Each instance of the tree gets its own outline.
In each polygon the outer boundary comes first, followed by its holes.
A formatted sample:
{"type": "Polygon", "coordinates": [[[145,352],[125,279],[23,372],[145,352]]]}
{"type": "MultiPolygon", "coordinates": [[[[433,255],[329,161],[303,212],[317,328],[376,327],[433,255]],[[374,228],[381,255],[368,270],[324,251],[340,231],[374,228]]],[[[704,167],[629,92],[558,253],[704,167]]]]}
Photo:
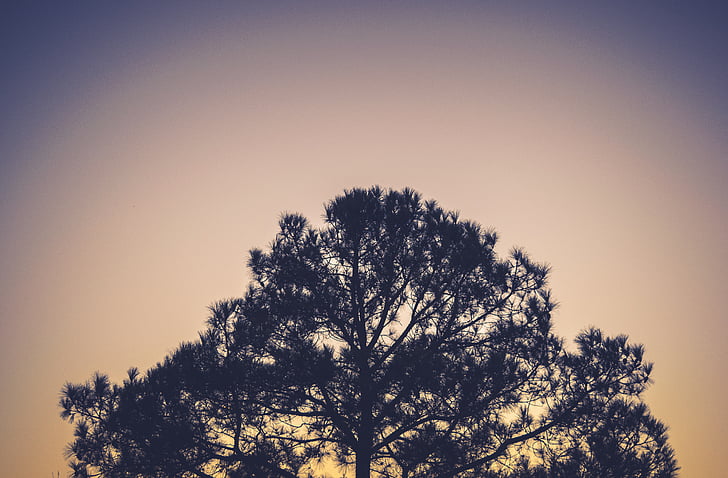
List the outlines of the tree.
{"type": "Polygon", "coordinates": [[[315,228],[300,214],[283,215],[278,234],[267,251],[253,250],[248,263],[254,278],[244,298],[221,301],[212,306],[207,328],[194,343],[187,343],[142,376],[134,369],[123,383],[112,386],[106,376],[98,374],[85,384],[66,384],[61,397],[62,416],[76,423],[75,439],[68,447],[75,476],[134,477],[301,477],[316,473],[316,463],[336,464],[338,473],[363,478],[372,476],[414,478],[617,476],[624,477],[674,477],[677,467],[662,424],[652,417],[640,397],[649,382],[651,365],[643,360],[643,347],[629,343],[624,335],[609,339],[593,328],[578,335],[573,352],[552,331],[551,314],[554,308],[546,283],[548,267],[532,262],[520,249],[501,260],[494,251],[496,234],[439,207],[411,190],[394,191],[377,188],[349,190],[326,205],[324,226],[315,228]]]}

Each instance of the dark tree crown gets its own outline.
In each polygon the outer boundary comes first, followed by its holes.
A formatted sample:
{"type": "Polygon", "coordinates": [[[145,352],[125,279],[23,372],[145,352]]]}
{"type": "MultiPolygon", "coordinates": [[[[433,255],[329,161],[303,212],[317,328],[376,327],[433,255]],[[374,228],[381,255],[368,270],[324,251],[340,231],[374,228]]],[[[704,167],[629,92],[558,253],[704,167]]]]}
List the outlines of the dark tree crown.
{"type": "Polygon", "coordinates": [[[605,337],[595,328],[578,335],[576,352],[567,350],[552,332],[551,316],[554,306],[547,285],[548,268],[516,249],[503,259],[495,254],[496,235],[408,189],[398,191],[375,188],[349,190],[325,205],[324,226],[313,228],[301,214],[283,215],[279,232],[266,250],[251,250],[248,264],[254,277],[244,297],[212,304],[206,329],[194,343],[183,344],[163,362],[143,374],[133,369],[124,383],[113,386],[103,374],[82,385],[67,384],[61,394],[62,417],[76,423],[76,435],[68,450],[75,476],[136,477],[306,477],[323,471],[361,478],[373,476],[410,478],[543,477],[675,477],[677,468],[663,425],[652,417],[640,397],[648,383],[651,365],[643,361],[643,347],[629,343],[625,336],[605,337]]]}

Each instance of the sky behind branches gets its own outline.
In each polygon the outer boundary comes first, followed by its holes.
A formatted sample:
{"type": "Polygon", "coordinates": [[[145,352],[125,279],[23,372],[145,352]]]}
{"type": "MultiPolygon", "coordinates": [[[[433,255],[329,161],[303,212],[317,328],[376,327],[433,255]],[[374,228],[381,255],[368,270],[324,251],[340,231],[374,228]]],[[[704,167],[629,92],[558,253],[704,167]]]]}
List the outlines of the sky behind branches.
{"type": "Polygon", "coordinates": [[[554,319],[558,332],[568,339],[591,324],[643,343],[656,369],[647,400],[656,416],[667,423],[684,477],[721,477],[722,434],[728,429],[728,416],[718,397],[725,396],[728,333],[723,302],[728,293],[723,274],[728,264],[728,71],[728,13],[708,2],[612,2],[588,7],[576,2],[519,2],[518,6],[479,2],[253,4],[186,2],[75,2],[71,5],[5,2],[0,7],[0,347],[0,459],[8,476],[42,476],[66,471],[62,452],[73,430],[58,417],[57,398],[64,381],[84,381],[97,369],[119,380],[130,366],[148,368],[203,327],[209,302],[244,293],[247,251],[272,240],[280,213],[294,210],[320,222],[323,203],[352,186],[411,187],[499,233],[502,254],[515,245],[552,267],[551,286],[560,305],[554,319]]]}

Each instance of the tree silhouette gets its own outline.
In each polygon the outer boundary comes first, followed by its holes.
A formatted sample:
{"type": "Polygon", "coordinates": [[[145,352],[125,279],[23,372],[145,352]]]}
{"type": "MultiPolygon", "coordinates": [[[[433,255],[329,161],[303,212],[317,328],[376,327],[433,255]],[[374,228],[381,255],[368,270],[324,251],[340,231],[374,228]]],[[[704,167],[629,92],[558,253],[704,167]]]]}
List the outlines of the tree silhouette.
{"type": "Polygon", "coordinates": [[[652,418],[639,396],[648,384],[651,365],[643,360],[643,347],[628,343],[625,337],[608,338],[593,328],[578,335],[576,351],[569,351],[552,332],[551,315],[554,305],[546,287],[547,267],[533,262],[519,249],[502,260],[495,255],[496,234],[422,199],[412,190],[392,191],[375,188],[349,190],[326,205],[324,226],[316,228],[300,215],[288,214],[281,219],[279,232],[267,251],[252,250],[248,262],[254,278],[244,298],[221,301],[211,306],[207,329],[143,375],[132,369],[124,382],[113,386],[105,375],[97,375],[85,384],[66,384],[61,395],[62,417],[76,423],[75,438],[67,450],[75,476],[134,477],[301,477],[315,474],[318,462],[338,466],[335,472],[358,478],[379,477],[674,477],[677,467],[662,424],[652,418]]]}

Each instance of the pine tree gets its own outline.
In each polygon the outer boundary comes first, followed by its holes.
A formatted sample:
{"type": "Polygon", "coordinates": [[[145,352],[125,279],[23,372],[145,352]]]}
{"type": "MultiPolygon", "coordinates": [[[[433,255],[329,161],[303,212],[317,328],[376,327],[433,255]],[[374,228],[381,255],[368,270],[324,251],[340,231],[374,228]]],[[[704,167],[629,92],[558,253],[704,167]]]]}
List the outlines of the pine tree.
{"type": "Polygon", "coordinates": [[[68,450],[76,476],[133,477],[302,477],[315,472],[315,463],[337,464],[337,472],[358,478],[380,477],[423,478],[587,476],[674,477],[677,467],[662,424],[652,417],[640,397],[648,384],[651,365],[643,360],[643,347],[629,343],[625,337],[605,337],[594,328],[578,335],[576,351],[570,351],[552,331],[553,302],[547,284],[548,267],[533,262],[519,249],[500,259],[495,252],[496,234],[422,199],[412,190],[393,191],[376,188],[349,190],[326,205],[324,226],[315,227],[297,213],[283,216],[277,236],[267,250],[252,250],[248,262],[254,278],[243,298],[220,301],[212,306],[206,330],[142,376],[134,369],[123,383],[114,386],[101,374],[84,384],[66,384],[61,401],[63,418],[76,422],[76,435],[68,450]]]}

